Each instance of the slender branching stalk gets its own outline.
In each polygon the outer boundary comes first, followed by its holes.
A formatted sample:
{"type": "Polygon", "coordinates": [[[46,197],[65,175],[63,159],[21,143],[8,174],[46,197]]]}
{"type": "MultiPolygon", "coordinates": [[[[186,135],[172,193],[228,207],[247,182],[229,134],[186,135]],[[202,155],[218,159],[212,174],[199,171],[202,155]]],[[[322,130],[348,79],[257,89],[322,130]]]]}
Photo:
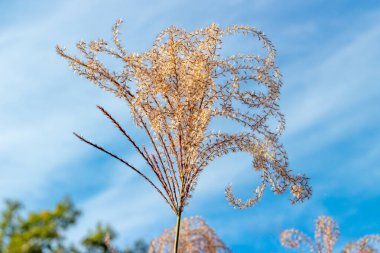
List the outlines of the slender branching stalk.
{"type": "Polygon", "coordinates": [[[281,76],[275,64],[275,50],[269,39],[261,32],[252,27],[244,26],[234,26],[223,29],[213,23],[208,27],[191,32],[172,26],[159,33],[150,50],[141,54],[130,53],[121,45],[119,33],[120,19],[113,28],[113,48],[104,39],[88,42],[81,41],[76,44],[83,57],[71,56],[64,48],[57,46],[57,53],[67,60],[74,71],[105,90],[113,93],[129,105],[132,117],[137,127],[143,130],[149,140],[150,147],[138,144],[114,117],[104,107],[98,106],[99,110],[111,121],[135,150],[139,153],[153,173],[153,177],[115,154],[77,134],[79,139],[118,160],[137,173],[153,186],[179,218],[191,196],[200,174],[207,165],[216,158],[234,152],[246,152],[252,156],[254,170],[260,173],[262,182],[256,189],[253,197],[245,201],[236,197],[233,193],[231,185],[226,188],[226,198],[235,207],[244,208],[251,207],[262,197],[265,187],[269,184],[275,193],[283,193],[289,187],[293,196],[292,203],[303,201],[311,195],[311,189],[308,185],[308,178],[303,175],[292,175],[288,165],[287,153],[279,142],[279,138],[285,127],[284,117],[279,110],[279,99],[281,83],[281,76]],[[261,57],[255,54],[239,54],[232,56],[220,56],[223,39],[234,35],[248,36],[261,43],[265,52],[261,57]],[[124,65],[119,71],[111,71],[99,58],[107,55],[113,57],[124,65]],[[239,125],[234,132],[211,126],[210,121],[220,119],[239,125]]]}
{"type": "Polygon", "coordinates": [[[179,241],[179,237],[181,224],[181,215],[178,215],[177,217],[176,230],[175,237],[174,246],[174,250],[172,251],[177,252],[178,252],[179,241]]]}
{"type": "MultiPolygon", "coordinates": [[[[293,229],[287,229],[281,233],[281,242],[285,247],[290,248],[303,249],[301,250],[307,249],[311,252],[320,253],[333,253],[333,248],[339,237],[339,229],[337,223],[330,217],[322,216],[317,219],[315,228],[314,241],[309,237],[303,233],[297,230],[293,229]]],[[[380,235],[367,235],[355,242],[351,242],[346,245],[342,251],[342,253],[372,253],[379,252],[380,248],[380,235]]]]}

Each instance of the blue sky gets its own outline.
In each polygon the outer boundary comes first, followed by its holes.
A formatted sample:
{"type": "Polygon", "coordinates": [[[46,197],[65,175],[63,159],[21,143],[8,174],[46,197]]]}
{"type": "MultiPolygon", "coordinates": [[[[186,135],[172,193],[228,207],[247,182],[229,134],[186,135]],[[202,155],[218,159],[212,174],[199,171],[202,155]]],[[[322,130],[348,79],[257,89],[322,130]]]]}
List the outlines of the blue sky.
{"type": "Polygon", "coordinates": [[[81,39],[111,38],[111,26],[118,17],[125,20],[122,30],[123,40],[128,50],[140,52],[148,48],[158,32],[172,24],[192,30],[214,22],[224,27],[235,24],[252,25],[265,32],[271,39],[278,51],[277,62],[283,75],[284,86],[281,97],[281,106],[287,120],[287,128],[282,139],[288,152],[291,167],[309,176],[314,190],[313,198],[303,204],[291,205],[287,194],[276,196],[268,190],[257,206],[247,210],[234,210],[224,199],[224,187],[231,181],[243,195],[256,187],[257,175],[250,168],[250,161],[245,155],[232,155],[216,161],[203,174],[184,216],[200,215],[213,227],[224,241],[236,252],[289,252],[279,246],[279,232],[292,226],[313,235],[314,221],[319,215],[332,215],[340,225],[341,235],[337,249],[347,242],[365,235],[380,232],[380,130],[380,3],[376,0],[361,1],[243,0],[219,1],[198,0],[188,1],[149,0],[135,1],[100,0],[66,1],[0,1],[0,199],[15,198],[24,202],[28,209],[49,208],[65,195],[70,195],[84,213],[78,225],[70,231],[69,240],[76,240],[98,221],[109,222],[119,233],[118,245],[127,244],[138,238],[152,239],[164,229],[175,224],[175,218],[156,192],[145,182],[126,168],[75,139],[71,133],[77,131],[106,146],[111,147],[139,165],[140,161],[124,142],[119,134],[96,109],[95,104],[103,105],[125,124],[131,123],[123,103],[72,73],[65,61],[55,54],[55,45],[59,44],[73,50],[75,42],[81,39]]]}

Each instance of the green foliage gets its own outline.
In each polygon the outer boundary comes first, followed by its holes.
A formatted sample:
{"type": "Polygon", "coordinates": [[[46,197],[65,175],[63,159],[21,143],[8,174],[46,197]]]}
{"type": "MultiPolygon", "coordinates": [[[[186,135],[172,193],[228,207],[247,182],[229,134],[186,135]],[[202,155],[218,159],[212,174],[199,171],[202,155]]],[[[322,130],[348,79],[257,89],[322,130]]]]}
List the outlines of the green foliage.
{"type": "Polygon", "coordinates": [[[76,209],[70,199],[66,198],[59,202],[53,210],[45,210],[38,212],[32,212],[28,214],[26,218],[20,217],[18,213],[21,205],[16,202],[8,202],[5,210],[3,213],[3,219],[1,223],[7,227],[5,230],[5,236],[3,239],[2,250],[5,253],[36,253],[49,252],[60,253],[69,252],[70,248],[63,247],[64,233],[69,227],[75,223],[80,213],[80,211],[76,209]],[[6,230],[10,231],[7,234],[6,230]]]}
{"type": "Polygon", "coordinates": [[[108,248],[104,240],[105,239],[107,235],[109,237],[110,241],[116,237],[116,233],[115,232],[109,225],[105,226],[101,225],[103,224],[98,223],[96,226],[94,231],[90,231],[88,235],[82,240],[82,244],[86,247],[89,252],[94,253],[106,253],[108,252],[108,248]]]}
{"type": "Polygon", "coordinates": [[[6,209],[2,212],[1,216],[0,227],[0,250],[1,252],[5,252],[7,242],[8,242],[10,236],[15,233],[14,232],[16,227],[16,220],[18,217],[18,212],[21,207],[21,203],[14,201],[7,200],[5,203],[6,209]]]}
{"type": "MultiPolygon", "coordinates": [[[[114,230],[108,225],[103,225],[98,223],[94,230],[90,231],[86,237],[82,241],[82,245],[85,246],[89,253],[108,253],[110,252],[106,243],[105,242],[104,238],[108,237],[110,242],[117,236],[114,230]]],[[[140,239],[136,241],[132,247],[128,247],[124,250],[117,250],[118,252],[123,253],[148,253],[148,245],[145,241],[140,239]]]]}
{"type": "MultiPolygon", "coordinates": [[[[75,224],[81,213],[69,198],[65,198],[56,204],[52,210],[44,210],[37,212],[31,212],[23,217],[20,213],[22,206],[20,202],[7,200],[5,203],[5,208],[0,214],[0,253],[84,253],[73,245],[67,245],[65,242],[65,234],[69,228],[75,224]]],[[[86,253],[108,253],[107,245],[104,241],[105,236],[108,235],[111,243],[116,236],[115,231],[108,225],[104,226],[99,223],[87,235],[81,242],[86,253]]],[[[135,243],[133,248],[129,248],[119,253],[146,253],[148,248],[147,244],[141,240],[135,243]]]]}

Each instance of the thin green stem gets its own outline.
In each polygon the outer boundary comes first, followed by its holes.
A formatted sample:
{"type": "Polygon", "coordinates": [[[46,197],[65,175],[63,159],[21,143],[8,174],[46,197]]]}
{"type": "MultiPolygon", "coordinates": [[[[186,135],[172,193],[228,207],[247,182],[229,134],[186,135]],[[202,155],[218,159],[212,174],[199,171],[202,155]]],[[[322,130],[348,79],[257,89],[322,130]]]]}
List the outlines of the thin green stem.
{"type": "Polygon", "coordinates": [[[181,218],[181,214],[180,212],[177,216],[176,232],[176,234],[174,246],[174,253],[177,253],[178,251],[179,240],[180,228],[181,218]]]}

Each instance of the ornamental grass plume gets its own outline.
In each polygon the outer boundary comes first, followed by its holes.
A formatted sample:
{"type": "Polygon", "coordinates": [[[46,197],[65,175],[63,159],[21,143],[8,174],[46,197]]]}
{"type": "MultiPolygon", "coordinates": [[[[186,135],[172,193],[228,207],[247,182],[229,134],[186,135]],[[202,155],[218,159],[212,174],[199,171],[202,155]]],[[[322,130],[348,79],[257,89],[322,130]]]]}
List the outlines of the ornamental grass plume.
{"type": "Polygon", "coordinates": [[[278,104],[281,84],[281,76],[275,64],[275,50],[270,41],[262,32],[247,26],[234,26],[223,29],[214,24],[202,29],[191,32],[172,26],[159,33],[150,50],[140,54],[128,52],[121,44],[119,37],[120,20],[113,26],[113,48],[103,39],[88,42],[80,41],[76,45],[83,57],[69,55],[64,48],[57,46],[57,53],[68,61],[70,66],[76,73],[123,100],[129,105],[131,115],[137,127],[145,131],[150,143],[151,148],[138,144],[113,116],[104,107],[98,106],[99,110],[110,120],[140,155],[154,174],[151,178],[147,173],[113,153],[75,133],[79,139],[118,160],[137,173],[150,183],[163,198],[177,216],[177,231],[179,232],[181,215],[191,196],[201,171],[214,159],[233,152],[247,152],[253,157],[253,169],[261,174],[261,183],[256,189],[253,197],[245,201],[234,196],[231,185],[226,188],[226,198],[235,207],[244,208],[251,207],[262,197],[265,187],[269,184],[275,193],[283,193],[289,187],[293,196],[292,203],[303,201],[311,195],[311,189],[308,185],[308,178],[303,175],[292,175],[289,169],[286,152],[278,140],[285,127],[284,116],[280,113],[278,104]],[[253,54],[239,54],[224,58],[220,54],[223,39],[234,35],[251,36],[261,43],[266,52],[263,57],[253,54]],[[210,121],[220,118],[240,125],[241,131],[233,133],[210,127],[210,121]],[[116,58],[124,65],[121,71],[111,71],[98,57],[108,56],[116,58]]]}
{"type": "MultiPolygon", "coordinates": [[[[309,250],[310,252],[323,253],[332,253],[335,244],[339,237],[339,229],[337,223],[330,217],[322,216],[317,219],[316,224],[314,236],[314,241],[309,237],[303,233],[297,230],[293,229],[287,229],[281,233],[281,241],[282,245],[288,248],[294,248],[304,250],[309,250]]],[[[380,235],[367,235],[355,242],[351,242],[346,245],[342,251],[342,253],[371,253],[380,252],[380,235]]]]}
{"type": "MultiPolygon", "coordinates": [[[[178,252],[183,253],[230,253],[232,252],[223,242],[217,235],[213,229],[207,225],[203,219],[199,217],[190,217],[182,220],[180,232],[179,248],[178,252]]],[[[148,253],[171,253],[174,246],[176,233],[176,227],[173,228],[166,230],[156,239],[151,242],[149,248],[148,253]]]]}

